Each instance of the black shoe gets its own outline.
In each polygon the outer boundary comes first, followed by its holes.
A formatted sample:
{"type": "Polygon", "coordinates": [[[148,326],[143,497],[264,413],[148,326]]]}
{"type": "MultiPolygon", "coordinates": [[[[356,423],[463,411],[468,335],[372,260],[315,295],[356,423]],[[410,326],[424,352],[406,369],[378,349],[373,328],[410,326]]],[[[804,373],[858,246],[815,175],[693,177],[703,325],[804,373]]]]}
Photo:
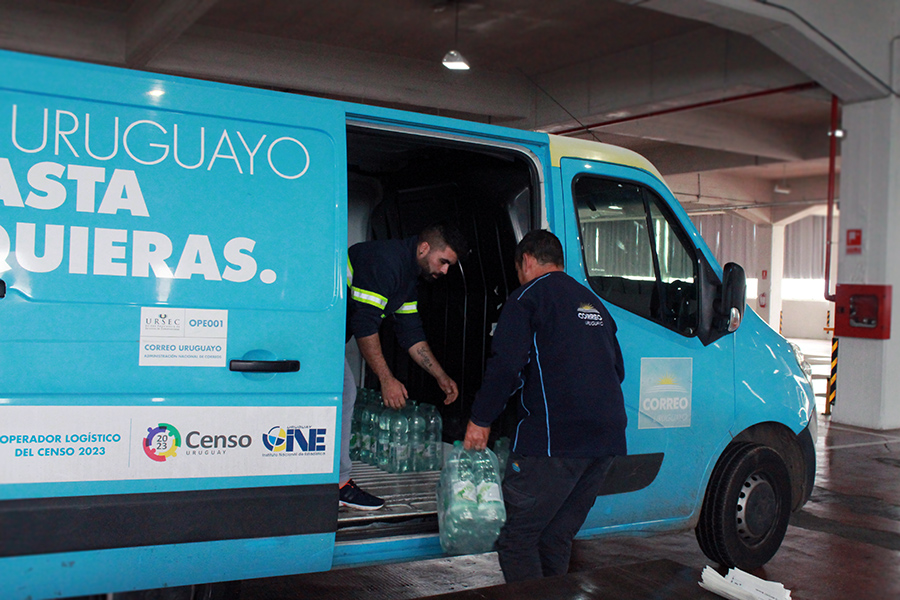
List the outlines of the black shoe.
{"type": "Polygon", "coordinates": [[[366,492],[359,488],[351,478],[339,491],[340,506],[344,506],[360,510],[376,510],[384,507],[384,500],[366,492]]]}

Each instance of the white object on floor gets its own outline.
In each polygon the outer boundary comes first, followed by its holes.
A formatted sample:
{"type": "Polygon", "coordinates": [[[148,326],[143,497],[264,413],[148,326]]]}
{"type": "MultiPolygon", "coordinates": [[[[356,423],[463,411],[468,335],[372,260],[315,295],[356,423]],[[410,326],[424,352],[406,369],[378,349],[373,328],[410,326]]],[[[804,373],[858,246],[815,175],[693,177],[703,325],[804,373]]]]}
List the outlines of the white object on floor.
{"type": "Polygon", "coordinates": [[[701,587],[730,600],[790,600],[792,594],[782,584],[761,579],[735,568],[730,569],[727,575],[723,577],[707,565],[702,572],[702,581],[698,582],[701,587]]]}

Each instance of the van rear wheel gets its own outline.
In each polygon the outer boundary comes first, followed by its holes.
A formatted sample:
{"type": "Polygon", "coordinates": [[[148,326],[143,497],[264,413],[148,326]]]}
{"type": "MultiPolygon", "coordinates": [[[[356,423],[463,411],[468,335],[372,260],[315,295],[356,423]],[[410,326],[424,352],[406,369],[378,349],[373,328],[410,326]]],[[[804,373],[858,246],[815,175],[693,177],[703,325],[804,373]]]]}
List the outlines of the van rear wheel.
{"type": "Polygon", "coordinates": [[[734,444],[723,454],[710,480],[696,531],[697,539],[705,555],[721,565],[749,571],[760,567],[773,557],[782,543],[790,517],[791,499],[790,474],[781,456],[771,448],[753,444],[734,444]]]}

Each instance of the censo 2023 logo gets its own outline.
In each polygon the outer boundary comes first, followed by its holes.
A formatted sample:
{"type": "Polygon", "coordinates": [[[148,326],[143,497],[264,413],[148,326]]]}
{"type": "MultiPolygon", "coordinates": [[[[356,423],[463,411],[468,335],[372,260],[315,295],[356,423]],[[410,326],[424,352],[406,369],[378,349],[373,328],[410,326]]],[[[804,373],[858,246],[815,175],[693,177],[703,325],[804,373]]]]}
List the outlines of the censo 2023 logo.
{"type": "Polygon", "coordinates": [[[143,447],[144,451],[149,458],[155,461],[164,462],[168,459],[174,457],[182,442],[181,436],[179,432],[173,425],[165,423],[159,423],[157,427],[152,427],[148,428],[148,434],[143,441],[143,447]]]}
{"type": "Polygon", "coordinates": [[[248,449],[252,444],[252,436],[246,433],[232,434],[205,434],[200,431],[192,430],[182,437],[177,428],[167,423],[160,423],[155,427],[148,427],[148,434],[143,441],[143,448],[147,456],[155,461],[164,462],[176,456],[176,451],[184,445],[185,450],[181,455],[194,456],[224,455],[230,449],[248,449]]]}

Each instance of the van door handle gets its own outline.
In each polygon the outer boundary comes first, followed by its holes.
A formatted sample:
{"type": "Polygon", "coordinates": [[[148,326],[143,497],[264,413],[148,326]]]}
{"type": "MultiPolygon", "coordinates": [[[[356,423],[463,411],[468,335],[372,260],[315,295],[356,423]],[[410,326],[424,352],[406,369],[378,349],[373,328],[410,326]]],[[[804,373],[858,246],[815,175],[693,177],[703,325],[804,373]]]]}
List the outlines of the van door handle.
{"type": "Polygon", "coordinates": [[[229,364],[229,370],[239,372],[279,373],[298,372],[300,368],[300,362],[297,360],[231,360],[229,364]]]}

